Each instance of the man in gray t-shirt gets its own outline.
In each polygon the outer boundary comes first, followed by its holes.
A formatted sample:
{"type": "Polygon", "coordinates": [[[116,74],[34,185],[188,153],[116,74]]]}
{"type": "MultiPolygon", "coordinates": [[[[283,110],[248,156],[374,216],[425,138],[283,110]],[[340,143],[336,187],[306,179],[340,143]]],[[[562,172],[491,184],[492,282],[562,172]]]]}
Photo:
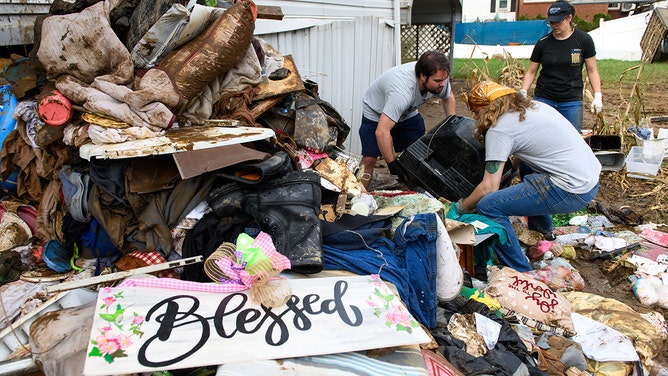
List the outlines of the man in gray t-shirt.
{"type": "Polygon", "coordinates": [[[449,83],[450,62],[442,52],[428,51],[421,55],[417,62],[408,63],[394,67],[385,72],[372,83],[363,96],[363,117],[359,133],[362,146],[362,184],[368,189],[377,159],[382,156],[389,168],[391,173],[398,176],[400,180],[405,180],[405,174],[395,158],[395,152],[403,151],[425,134],[424,120],[417,109],[430,98],[436,96],[440,97],[446,116],[456,114],[456,102],[449,83]]]}

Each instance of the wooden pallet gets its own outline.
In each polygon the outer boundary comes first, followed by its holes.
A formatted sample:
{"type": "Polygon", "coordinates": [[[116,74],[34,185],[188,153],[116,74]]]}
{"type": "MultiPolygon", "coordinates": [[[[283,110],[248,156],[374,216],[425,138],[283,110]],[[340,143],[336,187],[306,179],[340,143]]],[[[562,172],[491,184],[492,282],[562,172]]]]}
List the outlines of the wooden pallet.
{"type": "Polygon", "coordinates": [[[643,60],[652,62],[661,57],[661,53],[658,53],[662,42],[668,33],[668,9],[664,8],[655,8],[640,43],[641,49],[643,52],[643,60]]]}

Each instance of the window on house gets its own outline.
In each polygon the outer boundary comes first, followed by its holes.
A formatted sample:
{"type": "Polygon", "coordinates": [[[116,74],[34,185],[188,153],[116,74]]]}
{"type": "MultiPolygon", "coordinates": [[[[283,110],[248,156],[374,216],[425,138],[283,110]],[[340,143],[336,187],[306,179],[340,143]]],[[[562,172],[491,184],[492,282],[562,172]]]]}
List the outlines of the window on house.
{"type": "Polygon", "coordinates": [[[608,10],[620,10],[621,8],[620,3],[608,3],[608,10]]]}
{"type": "Polygon", "coordinates": [[[491,0],[490,3],[490,11],[491,13],[502,12],[506,12],[510,10],[509,7],[509,2],[513,0],[491,0]]]}

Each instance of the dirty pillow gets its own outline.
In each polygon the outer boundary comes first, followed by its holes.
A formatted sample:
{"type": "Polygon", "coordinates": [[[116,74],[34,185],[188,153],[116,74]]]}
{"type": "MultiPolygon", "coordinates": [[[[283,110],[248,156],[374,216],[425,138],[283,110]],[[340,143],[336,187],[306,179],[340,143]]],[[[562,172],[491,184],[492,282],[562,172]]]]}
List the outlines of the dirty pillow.
{"type": "Polygon", "coordinates": [[[485,295],[496,299],[502,307],[520,314],[543,324],[563,329],[566,333],[575,334],[574,326],[571,317],[571,306],[569,301],[561,294],[552,290],[544,283],[534,278],[530,274],[518,272],[511,268],[505,267],[501,269],[493,266],[488,268],[489,282],[484,291],[485,295]]]}

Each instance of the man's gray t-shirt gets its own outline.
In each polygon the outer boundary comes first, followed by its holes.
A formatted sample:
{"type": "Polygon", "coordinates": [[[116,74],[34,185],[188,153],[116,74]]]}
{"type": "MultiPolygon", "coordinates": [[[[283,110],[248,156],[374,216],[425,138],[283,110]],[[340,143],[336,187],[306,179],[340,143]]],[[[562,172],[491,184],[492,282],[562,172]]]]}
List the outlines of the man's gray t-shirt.
{"type": "Polygon", "coordinates": [[[490,128],[485,136],[485,143],[486,161],[506,161],[511,154],[519,158],[536,172],[547,174],[555,185],[568,192],[576,194],[582,194],[590,191],[599,181],[601,165],[591,149],[570,122],[549,105],[533,101],[536,107],[527,109],[525,121],[519,121],[519,112],[508,112],[499,117],[495,126],[490,128]]]}
{"type": "MultiPolygon", "coordinates": [[[[381,114],[384,113],[396,123],[412,117],[418,114],[418,108],[434,95],[428,92],[424,95],[419,92],[417,78],[415,75],[415,66],[416,62],[412,62],[393,67],[386,71],[374,81],[364,94],[363,99],[363,116],[370,120],[379,121],[381,114]]],[[[450,88],[449,79],[446,79],[445,86],[438,96],[443,99],[449,97],[450,93],[450,88]]]]}

